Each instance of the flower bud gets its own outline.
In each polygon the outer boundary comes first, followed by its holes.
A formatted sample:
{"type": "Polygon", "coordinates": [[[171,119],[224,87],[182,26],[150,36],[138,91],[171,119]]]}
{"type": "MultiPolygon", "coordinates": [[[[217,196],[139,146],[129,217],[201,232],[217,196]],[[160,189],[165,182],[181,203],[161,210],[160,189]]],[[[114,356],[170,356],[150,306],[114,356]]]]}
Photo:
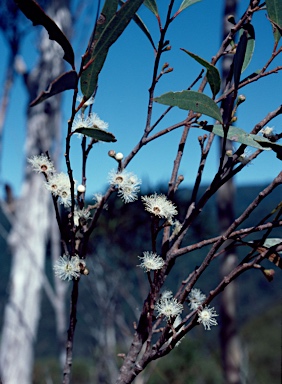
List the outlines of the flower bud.
{"type": "Polygon", "coordinates": [[[123,158],[124,157],[122,153],[120,152],[115,154],[115,158],[117,161],[121,161],[123,158]]]}
{"type": "Polygon", "coordinates": [[[166,62],[166,64],[165,62],[162,68],[162,70],[163,70],[169,67],[169,63],[166,62]]]}
{"type": "Polygon", "coordinates": [[[111,157],[115,157],[116,154],[114,150],[110,150],[109,152],[108,150],[108,155],[111,157]]]}
{"type": "Polygon", "coordinates": [[[80,185],[77,187],[77,191],[81,193],[84,193],[86,189],[84,185],[80,185]]]}

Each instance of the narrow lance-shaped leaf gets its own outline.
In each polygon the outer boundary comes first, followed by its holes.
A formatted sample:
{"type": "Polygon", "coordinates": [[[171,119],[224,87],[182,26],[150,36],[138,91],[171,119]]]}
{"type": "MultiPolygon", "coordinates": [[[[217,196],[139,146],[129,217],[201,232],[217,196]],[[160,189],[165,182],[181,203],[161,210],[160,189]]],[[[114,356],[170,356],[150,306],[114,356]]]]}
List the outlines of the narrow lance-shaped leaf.
{"type": "Polygon", "coordinates": [[[110,47],[118,38],[120,36],[135,14],[144,0],[128,0],[112,18],[104,29],[91,54],[87,69],[82,72],[81,81],[81,89],[85,100],[91,97],[96,87],[98,80],[98,76],[103,66],[110,47]]]}
{"type": "Polygon", "coordinates": [[[157,4],[155,0],[144,0],[144,4],[157,18],[159,15],[157,4]]]}
{"type": "MultiPolygon", "coordinates": [[[[260,145],[260,144],[256,139],[261,137],[257,135],[250,134],[246,132],[242,129],[237,127],[231,126],[230,126],[228,130],[227,137],[230,140],[236,142],[262,150],[271,150],[270,144],[267,148],[266,144],[265,146],[260,145]]],[[[218,136],[223,137],[226,135],[226,132],[224,131],[222,126],[218,124],[214,124],[216,125],[206,125],[198,127],[199,128],[203,129],[209,132],[211,132],[218,136]]],[[[270,143],[266,138],[265,140],[269,143],[270,143]]]]}
{"type": "MultiPolygon", "coordinates": [[[[146,36],[150,42],[154,50],[156,50],[156,48],[154,42],[150,33],[148,29],[141,18],[136,14],[135,14],[133,18],[133,20],[137,25],[143,32],[146,36]]],[[[119,0],[120,5],[126,3],[122,0],[119,0]]]]}
{"type": "Polygon", "coordinates": [[[154,98],[154,101],[164,105],[175,106],[179,107],[180,109],[189,110],[209,116],[221,122],[222,122],[222,118],[219,107],[217,105],[211,98],[203,94],[198,92],[185,90],[180,92],[169,92],[164,94],[159,97],[154,98]]]}
{"type": "Polygon", "coordinates": [[[240,83],[240,78],[245,58],[246,51],[248,39],[247,36],[247,31],[244,31],[241,36],[238,44],[234,58],[233,65],[234,63],[234,85],[235,89],[238,89],[239,81],[240,83]]]}
{"type": "Polygon", "coordinates": [[[82,127],[77,129],[72,133],[79,133],[83,135],[87,136],[99,141],[110,142],[115,142],[117,141],[115,137],[112,133],[105,131],[99,128],[86,128],[82,127]]]}
{"type": "Polygon", "coordinates": [[[26,17],[32,21],[33,25],[42,25],[47,31],[51,40],[55,40],[62,48],[64,51],[64,59],[69,62],[73,69],[75,68],[74,63],[74,53],[71,45],[67,38],[61,30],[57,25],[44,11],[35,1],[31,0],[14,0],[26,17]]]}
{"type": "Polygon", "coordinates": [[[282,23],[282,1],[280,0],[266,0],[266,5],[269,18],[273,23],[273,30],[275,42],[277,42],[278,43],[281,37],[282,23]]]}
{"type": "Polygon", "coordinates": [[[211,90],[214,98],[216,95],[220,90],[221,85],[221,81],[219,72],[216,67],[211,64],[197,55],[185,49],[181,48],[181,50],[182,50],[199,63],[204,66],[207,70],[207,79],[209,83],[211,90]]]}
{"type": "Polygon", "coordinates": [[[57,94],[70,89],[75,89],[77,86],[78,78],[76,70],[72,70],[61,75],[57,78],[48,86],[47,90],[42,92],[37,98],[30,103],[30,107],[32,107],[57,94]]]}
{"type": "Polygon", "coordinates": [[[86,52],[83,59],[83,65],[86,65],[87,63],[90,59],[95,46],[101,35],[101,34],[107,25],[114,15],[117,10],[119,0],[105,0],[105,2],[100,15],[94,27],[91,37],[90,37],[86,52]]]}
{"type": "Polygon", "coordinates": [[[247,45],[244,60],[241,71],[241,73],[246,70],[251,61],[255,47],[255,32],[253,27],[251,24],[247,24],[245,27],[245,28],[247,32],[247,45]]]}
{"type": "Polygon", "coordinates": [[[179,13],[188,7],[202,0],[183,0],[183,1],[180,6],[179,10],[176,12],[179,13]]]}

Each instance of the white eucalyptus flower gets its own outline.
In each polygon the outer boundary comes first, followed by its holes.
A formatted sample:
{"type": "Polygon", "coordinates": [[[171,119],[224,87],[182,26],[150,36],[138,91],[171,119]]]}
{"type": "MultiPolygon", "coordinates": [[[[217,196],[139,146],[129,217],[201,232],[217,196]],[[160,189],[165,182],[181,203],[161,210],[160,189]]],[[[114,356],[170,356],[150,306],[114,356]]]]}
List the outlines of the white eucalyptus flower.
{"type": "Polygon", "coordinates": [[[158,313],[157,317],[162,316],[162,315],[166,317],[168,322],[171,318],[177,316],[181,314],[183,310],[183,305],[180,303],[174,298],[163,298],[163,297],[157,302],[155,307],[158,313]]]}
{"type": "Polygon", "coordinates": [[[72,280],[73,278],[77,279],[80,275],[80,263],[81,261],[78,256],[72,256],[71,258],[65,255],[63,255],[57,260],[53,268],[56,276],[63,280],[72,280]]]}
{"type": "Polygon", "coordinates": [[[146,251],[144,253],[143,251],[143,256],[139,256],[137,257],[141,260],[141,264],[137,266],[139,266],[144,269],[144,272],[148,272],[151,270],[156,270],[161,269],[164,265],[164,260],[159,256],[155,253],[146,251]]]}
{"type": "Polygon", "coordinates": [[[30,158],[28,158],[28,162],[29,162],[31,166],[34,171],[40,173],[44,173],[47,175],[53,174],[55,171],[54,165],[53,164],[45,154],[40,154],[42,155],[36,155],[30,158]]]}
{"type": "Polygon", "coordinates": [[[172,217],[178,213],[176,208],[174,204],[170,201],[168,200],[166,196],[162,194],[158,195],[156,192],[154,195],[148,196],[142,196],[141,198],[145,206],[145,209],[149,212],[156,216],[170,220],[172,219],[172,217]]]}
{"type": "Polygon", "coordinates": [[[189,294],[188,296],[190,309],[193,310],[197,309],[203,303],[206,298],[205,294],[202,293],[200,289],[194,288],[193,288],[189,294]]]}
{"type": "Polygon", "coordinates": [[[198,319],[197,321],[203,325],[206,331],[212,329],[209,327],[218,325],[218,324],[215,318],[218,315],[215,310],[214,307],[210,308],[209,306],[205,306],[203,309],[198,311],[198,319]]]}

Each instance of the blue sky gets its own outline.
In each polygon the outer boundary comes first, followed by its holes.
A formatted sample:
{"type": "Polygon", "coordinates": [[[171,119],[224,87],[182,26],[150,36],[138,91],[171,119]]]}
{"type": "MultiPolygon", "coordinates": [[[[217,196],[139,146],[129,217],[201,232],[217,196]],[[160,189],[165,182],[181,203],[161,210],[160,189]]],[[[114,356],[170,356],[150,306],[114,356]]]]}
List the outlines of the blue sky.
{"type": "MultiPolygon", "coordinates": [[[[107,154],[110,149],[128,154],[140,139],[145,125],[148,97],[148,90],[151,80],[154,57],[153,49],[145,36],[133,22],[111,49],[99,80],[99,87],[93,110],[104,120],[109,123],[109,130],[118,138],[116,143],[99,143],[89,156],[87,187],[87,195],[105,191],[108,172],[117,165],[107,154]]],[[[204,0],[190,7],[176,18],[167,33],[172,49],[163,56],[162,63],[168,62],[175,70],[162,78],[157,87],[156,97],[168,91],[179,91],[188,87],[199,73],[201,66],[179,49],[184,48],[208,60],[216,53],[220,43],[223,0],[204,0]]],[[[1,172],[1,182],[9,182],[19,195],[25,158],[24,149],[26,98],[21,79],[17,78],[11,97],[11,102],[5,128],[1,172]]],[[[182,130],[178,129],[143,148],[128,166],[128,170],[133,171],[142,179],[145,185],[156,188],[159,183],[168,184],[173,162],[182,130]]],[[[269,111],[276,109],[279,105],[281,89],[281,73],[264,79],[242,90],[247,100],[239,109],[237,126],[249,132],[269,111]]],[[[271,151],[265,151],[256,161],[245,168],[241,174],[236,177],[237,184],[256,184],[270,181],[281,169],[280,162],[271,151]]],[[[272,30],[266,18],[266,11],[262,11],[252,20],[256,33],[256,46],[252,62],[243,75],[247,75],[262,67],[271,53],[273,46],[272,30]]],[[[194,129],[186,146],[180,171],[185,177],[184,186],[193,186],[200,155],[197,137],[203,132],[194,129]]],[[[80,65],[79,60],[85,49],[95,16],[95,10],[87,6],[82,12],[73,40],[77,69],[80,65]]],[[[35,28],[25,41],[21,52],[30,69],[36,61],[36,39],[40,28],[35,28]]],[[[209,164],[204,173],[204,182],[209,182],[215,173],[218,162],[218,149],[216,141],[208,159],[209,164]]],[[[80,182],[80,140],[74,136],[72,143],[72,163],[75,178],[80,182]]],[[[151,32],[156,45],[158,37],[157,22],[152,13],[142,6],[139,13],[151,32]]],[[[184,119],[186,115],[185,111],[174,108],[170,114],[157,129],[159,130],[184,119]]],[[[64,95],[62,130],[66,133],[66,123],[70,115],[71,90],[64,95]]],[[[0,35],[0,45],[3,59],[0,63],[1,74],[0,81],[2,81],[6,62],[7,50],[3,39],[0,35]]],[[[270,126],[274,126],[276,133],[281,132],[282,117],[278,116],[270,126]]],[[[164,110],[165,106],[155,105],[153,122],[164,110]]],[[[160,0],[160,14],[164,16],[168,0],[160,0]]],[[[242,0],[239,3],[239,16],[248,1],[242,0]]],[[[62,155],[64,150],[64,142],[62,142],[62,155]]],[[[176,2],[176,10],[181,1],[176,2]]],[[[62,171],[66,170],[62,161],[62,171]]],[[[272,66],[280,64],[276,61],[272,66]]]]}

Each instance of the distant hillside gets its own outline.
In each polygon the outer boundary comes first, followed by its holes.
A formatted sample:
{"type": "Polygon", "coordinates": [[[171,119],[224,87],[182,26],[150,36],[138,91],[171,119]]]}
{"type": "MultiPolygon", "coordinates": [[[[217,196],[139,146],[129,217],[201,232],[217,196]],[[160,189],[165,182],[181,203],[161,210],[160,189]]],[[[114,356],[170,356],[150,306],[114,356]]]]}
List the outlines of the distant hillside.
{"type": "MultiPolygon", "coordinates": [[[[132,330],[132,324],[136,319],[134,311],[141,307],[147,291],[147,284],[146,276],[141,269],[136,267],[139,261],[137,257],[145,250],[149,250],[151,246],[150,231],[150,216],[145,212],[141,201],[131,204],[123,204],[120,199],[110,198],[108,210],[104,211],[99,225],[92,237],[87,264],[90,270],[90,275],[81,279],[75,351],[75,356],[85,356],[90,357],[95,349],[95,340],[92,336],[94,327],[103,322],[104,318],[97,305],[97,298],[91,289],[103,278],[101,265],[106,272],[105,281],[119,275],[119,282],[112,293],[117,316],[121,313],[126,313],[127,322],[132,330]],[[120,292],[124,286],[136,301],[136,308],[132,309],[120,292]]],[[[252,324],[260,318],[267,308],[274,307],[281,299],[282,280],[280,275],[281,271],[276,270],[276,274],[273,282],[269,283],[260,271],[251,271],[238,278],[239,295],[238,310],[238,323],[240,328],[246,330],[247,324],[252,324]]],[[[36,356],[41,358],[55,355],[59,352],[56,343],[49,341],[54,340],[55,326],[53,311],[44,293],[43,294],[42,313],[36,350],[36,356]]],[[[217,235],[217,222],[215,196],[213,197],[185,239],[185,244],[192,244],[201,239],[205,239],[217,235]]],[[[181,282],[201,261],[208,250],[204,248],[198,251],[178,259],[172,272],[166,282],[166,288],[175,291],[181,282]]],[[[10,265],[10,255],[5,240],[0,238],[1,253],[0,304],[0,322],[2,325],[4,305],[7,299],[8,281],[10,265]]],[[[267,198],[248,219],[246,225],[251,226],[272,211],[281,200],[281,186],[267,198]]],[[[246,207],[264,187],[259,185],[258,186],[240,187],[236,190],[235,206],[236,215],[240,215],[246,207]]],[[[217,284],[219,265],[217,260],[210,265],[209,272],[203,274],[199,281],[197,286],[207,293],[217,284]]],[[[191,196],[191,190],[182,189],[177,192],[175,202],[178,208],[186,204],[187,198],[191,196]]],[[[49,256],[46,262],[46,268],[51,281],[53,281],[52,270],[49,256]]],[[[0,217],[0,223],[8,229],[8,224],[2,213],[0,217]]],[[[281,237],[281,228],[273,232],[273,237],[281,237]]],[[[214,329],[208,337],[216,338],[218,332],[214,329]]],[[[245,250],[240,250],[239,259],[243,256],[245,250]]],[[[199,194],[203,193],[205,188],[201,188],[199,194]]],[[[269,261],[265,264],[272,268],[269,261]]],[[[217,345],[217,341],[212,341],[213,345],[217,345]]],[[[153,192],[142,192],[147,195],[153,192]]],[[[273,355],[279,355],[277,350],[273,355]]],[[[265,328],[269,327],[266,321],[265,328]]]]}

